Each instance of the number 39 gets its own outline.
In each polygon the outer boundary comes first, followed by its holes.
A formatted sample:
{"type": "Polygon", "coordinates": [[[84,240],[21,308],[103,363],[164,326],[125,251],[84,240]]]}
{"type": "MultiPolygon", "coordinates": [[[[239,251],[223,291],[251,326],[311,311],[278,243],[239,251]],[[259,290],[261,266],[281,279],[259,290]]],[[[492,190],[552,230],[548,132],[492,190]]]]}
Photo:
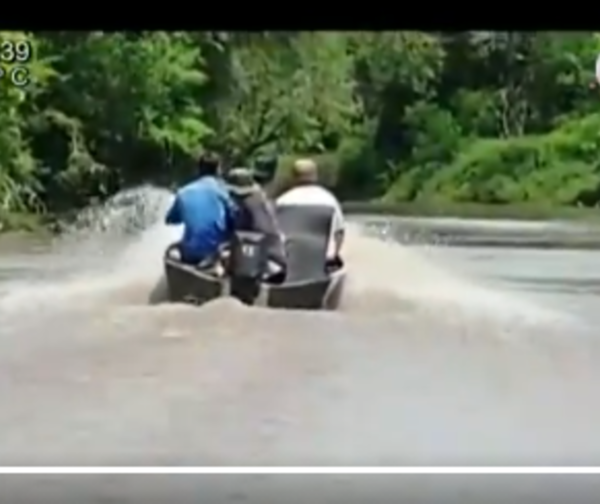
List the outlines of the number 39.
{"type": "Polygon", "coordinates": [[[0,43],[0,61],[7,63],[25,63],[30,60],[32,53],[32,48],[30,43],[24,40],[14,41],[7,40],[0,43]]]}

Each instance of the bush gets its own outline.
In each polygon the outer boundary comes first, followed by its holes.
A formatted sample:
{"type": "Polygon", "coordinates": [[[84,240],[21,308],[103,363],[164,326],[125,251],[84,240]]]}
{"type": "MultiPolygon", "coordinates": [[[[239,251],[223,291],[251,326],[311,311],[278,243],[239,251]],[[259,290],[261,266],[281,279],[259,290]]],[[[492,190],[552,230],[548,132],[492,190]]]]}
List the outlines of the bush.
{"type": "Polygon", "coordinates": [[[366,199],[378,196],[389,186],[389,173],[390,167],[373,148],[373,143],[368,135],[349,137],[342,141],[338,151],[338,180],[335,188],[345,199],[366,199]]]}
{"type": "Polygon", "coordinates": [[[424,173],[423,167],[416,168],[414,172],[397,180],[387,196],[387,201],[398,201],[409,195],[414,199],[428,199],[435,198],[456,202],[470,201],[482,203],[504,203],[533,202],[541,204],[596,204],[600,197],[600,114],[593,114],[585,118],[572,121],[545,135],[503,139],[483,139],[475,140],[457,155],[451,163],[436,170],[425,170],[431,175],[416,191],[415,175],[424,173]],[[412,193],[405,189],[413,184],[412,193]]]}

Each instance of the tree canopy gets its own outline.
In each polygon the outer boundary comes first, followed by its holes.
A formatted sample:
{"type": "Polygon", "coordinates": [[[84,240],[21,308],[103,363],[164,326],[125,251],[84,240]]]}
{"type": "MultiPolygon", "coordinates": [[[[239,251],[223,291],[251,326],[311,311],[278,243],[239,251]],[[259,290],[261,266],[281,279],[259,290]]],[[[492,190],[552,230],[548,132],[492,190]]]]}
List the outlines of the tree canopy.
{"type": "Polygon", "coordinates": [[[190,176],[194,158],[204,149],[217,149],[233,164],[250,163],[264,155],[280,155],[282,170],[291,155],[318,155],[332,185],[346,198],[382,198],[388,201],[435,200],[493,203],[533,202],[594,205],[600,200],[600,92],[590,86],[600,45],[599,35],[589,32],[285,32],[154,32],[87,32],[2,33],[3,40],[25,41],[34,51],[29,61],[4,63],[3,71],[20,64],[30,73],[30,83],[19,87],[4,76],[0,81],[0,211],[58,212],[103,198],[123,188],[146,182],[169,185],[190,176]]]}

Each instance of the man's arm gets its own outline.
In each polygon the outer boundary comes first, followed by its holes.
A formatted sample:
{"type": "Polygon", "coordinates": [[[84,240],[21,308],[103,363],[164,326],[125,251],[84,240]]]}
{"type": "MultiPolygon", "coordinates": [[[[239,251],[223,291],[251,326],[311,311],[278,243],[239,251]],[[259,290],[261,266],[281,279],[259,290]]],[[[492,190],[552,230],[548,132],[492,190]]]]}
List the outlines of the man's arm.
{"type": "Polygon", "coordinates": [[[235,230],[235,226],[239,210],[238,206],[229,192],[224,186],[220,196],[222,202],[225,208],[226,221],[227,229],[228,234],[232,234],[235,230]]]}
{"type": "Polygon", "coordinates": [[[343,213],[341,207],[338,202],[335,208],[332,225],[333,227],[333,235],[335,250],[336,257],[339,257],[345,238],[345,221],[343,213]]]}
{"type": "Polygon", "coordinates": [[[175,195],[175,198],[171,206],[167,212],[165,218],[165,223],[168,225],[178,225],[182,223],[181,205],[179,195],[175,195]]]}
{"type": "Polygon", "coordinates": [[[266,235],[269,243],[269,255],[271,259],[283,266],[286,262],[284,242],[285,238],[281,231],[273,203],[269,201],[263,190],[261,189],[246,199],[247,207],[251,215],[254,229],[266,235]]]}

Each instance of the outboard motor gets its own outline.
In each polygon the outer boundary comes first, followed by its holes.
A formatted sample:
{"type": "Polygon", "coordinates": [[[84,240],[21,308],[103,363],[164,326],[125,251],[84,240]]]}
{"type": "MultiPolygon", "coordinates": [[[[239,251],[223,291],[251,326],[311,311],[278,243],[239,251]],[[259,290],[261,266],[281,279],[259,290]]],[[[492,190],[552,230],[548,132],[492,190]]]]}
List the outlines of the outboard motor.
{"type": "Polygon", "coordinates": [[[239,231],[234,233],[231,244],[230,256],[228,263],[228,271],[230,278],[230,283],[231,295],[237,298],[245,304],[253,304],[259,295],[261,286],[261,281],[267,269],[268,263],[268,250],[266,236],[261,233],[246,231],[239,231]]]}

